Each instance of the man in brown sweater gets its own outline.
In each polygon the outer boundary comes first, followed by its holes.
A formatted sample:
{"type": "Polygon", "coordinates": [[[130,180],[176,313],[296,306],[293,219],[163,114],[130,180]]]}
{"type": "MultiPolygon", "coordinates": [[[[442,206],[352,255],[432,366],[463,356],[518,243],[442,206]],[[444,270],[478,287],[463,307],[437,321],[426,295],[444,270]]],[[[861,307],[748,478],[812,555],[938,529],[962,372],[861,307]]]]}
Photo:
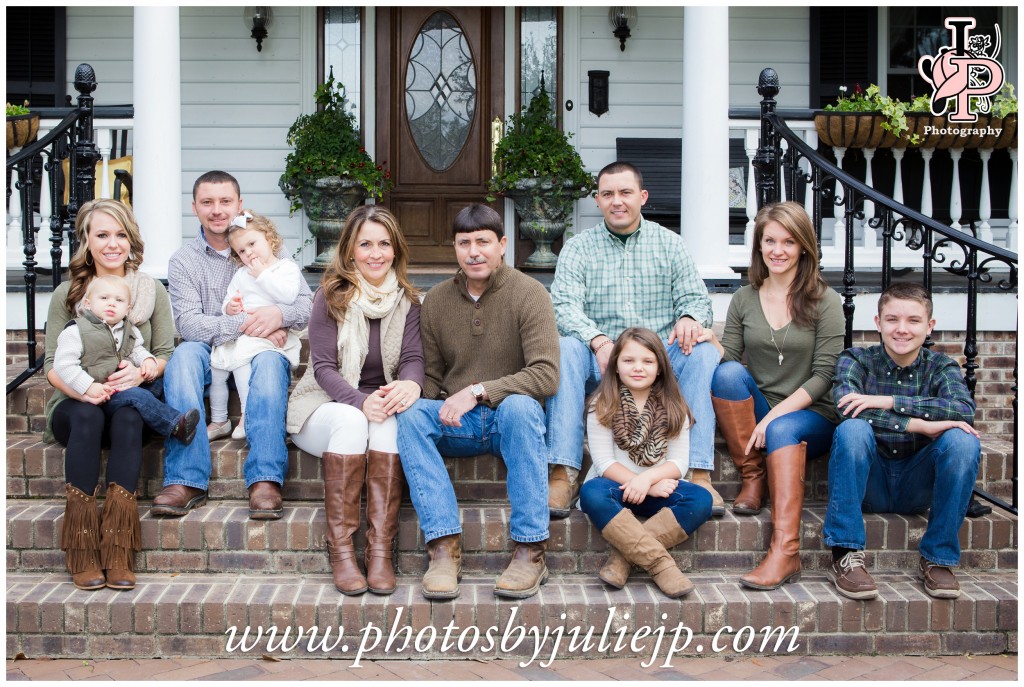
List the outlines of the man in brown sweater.
{"type": "Polygon", "coordinates": [[[453,221],[454,246],[461,269],[454,277],[432,288],[423,302],[420,321],[425,367],[424,397],[399,417],[398,444],[402,464],[427,545],[429,564],[421,590],[426,598],[446,599],[458,596],[461,573],[461,528],[456,497],[441,455],[457,457],[491,453],[501,456],[507,465],[507,488],[511,506],[510,533],[515,547],[510,565],[495,583],[496,595],[522,599],[536,594],[549,575],[543,558],[548,538],[547,477],[543,400],[556,392],[559,378],[559,341],[551,300],[541,283],[503,264],[506,242],[500,216],[488,206],[476,204],[464,208],[453,221]]]}

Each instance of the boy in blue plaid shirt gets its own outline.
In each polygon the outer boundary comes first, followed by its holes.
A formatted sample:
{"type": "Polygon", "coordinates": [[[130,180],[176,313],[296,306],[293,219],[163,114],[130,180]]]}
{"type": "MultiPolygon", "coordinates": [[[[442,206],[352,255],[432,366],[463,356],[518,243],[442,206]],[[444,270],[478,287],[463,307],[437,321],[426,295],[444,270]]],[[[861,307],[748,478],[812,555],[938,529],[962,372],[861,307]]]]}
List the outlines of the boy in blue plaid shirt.
{"type": "Polygon", "coordinates": [[[947,356],[922,347],[933,327],[931,295],[920,284],[894,283],[881,294],[875,321],[883,345],[845,350],[838,359],[833,395],[843,419],[836,431],[829,463],[829,500],[824,527],[825,545],[832,547],[833,563],[825,572],[840,594],[853,599],[874,599],[879,591],[864,565],[865,529],[861,511],[922,514],[929,511],[927,528],[919,546],[921,557],[919,565],[926,593],[937,598],[957,598],[961,591],[951,568],[960,562],[958,534],[969,504],[980,461],[979,433],[973,428],[975,405],[956,362],[947,356]]]}

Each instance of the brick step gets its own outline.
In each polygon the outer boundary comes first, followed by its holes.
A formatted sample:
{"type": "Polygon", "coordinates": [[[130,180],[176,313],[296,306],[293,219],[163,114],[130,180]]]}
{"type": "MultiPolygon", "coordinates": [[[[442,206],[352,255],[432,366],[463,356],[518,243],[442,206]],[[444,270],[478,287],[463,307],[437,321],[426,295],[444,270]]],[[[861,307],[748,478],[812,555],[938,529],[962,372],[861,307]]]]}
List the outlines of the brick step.
{"type": "Polygon", "coordinates": [[[134,592],[74,590],[66,574],[8,573],[7,578],[7,654],[57,658],[235,657],[267,655],[292,658],[335,658],[351,664],[362,647],[362,659],[519,658],[527,662],[534,653],[534,627],[544,643],[538,662],[550,657],[567,658],[574,627],[581,639],[591,630],[590,647],[576,650],[573,657],[657,657],[659,666],[673,646],[682,647],[690,630],[694,637],[675,657],[712,654],[715,635],[727,655],[750,639],[751,630],[738,634],[739,628],[754,628],[750,652],[787,654],[994,654],[1017,651],[1017,573],[961,573],[962,596],[956,600],[937,600],[927,596],[913,572],[877,572],[880,598],[864,603],[840,598],[821,572],[805,572],[800,581],[766,593],[740,587],[732,572],[705,570],[690,576],[697,589],[682,600],[664,598],[645,575],[636,575],[623,590],[611,590],[590,575],[552,575],[537,596],[521,601],[498,600],[492,593],[494,577],[470,572],[461,581],[461,595],[453,601],[431,602],[420,597],[418,577],[403,576],[394,595],[346,597],[336,591],[327,575],[141,574],[134,592]],[[290,645],[299,629],[318,628],[318,640],[330,629],[328,649],[340,635],[345,638],[332,651],[310,650],[308,637],[286,652],[254,638],[259,627],[267,634],[274,625],[282,632],[291,627],[290,645]],[[227,652],[228,630],[250,628],[248,651],[227,652]],[[465,651],[440,649],[447,630],[452,644],[463,638],[465,651]],[[763,649],[764,628],[779,628],[763,649]],[[487,650],[486,636],[491,627],[495,649],[487,650]],[[565,633],[557,650],[553,645],[558,629],[565,633]],[[404,651],[397,651],[405,637],[412,637],[404,651]],[[392,629],[397,642],[386,650],[392,629]],[[418,635],[422,646],[413,649],[418,635]]]}
{"type": "MultiPolygon", "coordinates": [[[[19,498],[49,498],[63,494],[64,447],[56,443],[48,444],[41,442],[41,433],[9,433],[7,437],[7,496],[19,498]]],[[[491,455],[463,458],[447,458],[445,463],[458,497],[489,501],[506,500],[506,470],[503,460],[491,455]]],[[[247,447],[243,440],[220,439],[211,443],[212,467],[210,489],[211,499],[240,498],[246,494],[243,468],[247,447]]],[[[284,491],[285,497],[291,500],[323,500],[323,482],[320,458],[301,451],[289,443],[289,464],[284,491]]],[[[994,495],[1009,499],[1012,492],[1013,453],[1011,443],[985,440],[977,485],[994,495]]],[[[160,492],[163,482],[163,441],[156,437],[144,445],[142,472],[139,489],[143,500],[148,500],[160,492]]],[[[719,438],[716,448],[716,466],[712,473],[712,481],[725,499],[732,500],[740,489],[740,477],[719,438]]],[[[827,500],[828,459],[823,456],[807,462],[805,486],[808,500],[827,500]]]]}
{"type": "MultiPolygon", "coordinates": [[[[328,573],[330,569],[325,552],[325,513],[322,506],[286,504],[285,516],[279,521],[249,521],[246,501],[216,501],[179,518],[151,517],[148,502],[141,505],[142,550],[137,556],[137,569],[152,572],[201,572],[328,573]]],[[[768,509],[755,516],[735,516],[731,511],[702,525],[695,536],[672,550],[682,570],[730,570],[740,575],[759,563],[772,535],[768,509]]],[[[7,571],[63,571],[64,555],[60,548],[64,500],[39,501],[7,499],[7,571]]],[[[503,504],[471,504],[460,507],[466,569],[498,574],[508,563],[510,507],[503,504]]],[[[959,534],[962,551],[961,568],[976,570],[1013,570],[1017,568],[1017,518],[995,512],[983,518],[965,520],[959,534]]],[[[888,514],[865,514],[868,565],[881,570],[915,569],[919,559],[918,546],[927,524],[926,517],[888,514]]],[[[575,509],[567,519],[551,521],[547,566],[558,574],[591,573],[599,568],[605,557],[606,543],[583,513],[575,509]]],[[[414,509],[408,504],[401,508],[395,565],[401,573],[421,574],[426,568],[425,546],[414,509]]],[[[821,542],[825,505],[813,502],[804,509],[801,537],[802,563],[809,570],[824,570],[831,562],[831,551],[821,542]]],[[[359,552],[365,545],[365,522],[354,539],[359,552]]]]}

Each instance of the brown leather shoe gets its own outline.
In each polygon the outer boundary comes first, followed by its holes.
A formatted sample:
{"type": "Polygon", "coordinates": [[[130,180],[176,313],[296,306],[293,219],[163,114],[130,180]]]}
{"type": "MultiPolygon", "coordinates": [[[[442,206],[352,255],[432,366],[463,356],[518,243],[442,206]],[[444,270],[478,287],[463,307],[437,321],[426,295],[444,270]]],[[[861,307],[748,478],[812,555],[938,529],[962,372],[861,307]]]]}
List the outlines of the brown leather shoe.
{"type": "Polygon", "coordinates": [[[722,517],[725,512],[724,500],[713,486],[710,479],[710,471],[703,469],[692,468],[689,483],[700,486],[710,493],[712,497],[712,517],[722,517]]]}
{"type": "Polygon", "coordinates": [[[864,566],[864,551],[851,551],[845,555],[838,561],[834,561],[826,570],[826,576],[835,586],[837,591],[844,596],[857,600],[872,599],[878,597],[878,588],[864,566]]]}
{"type": "Polygon", "coordinates": [[[579,497],[579,469],[559,464],[555,464],[550,467],[548,488],[549,492],[549,513],[551,518],[559,519],[568,517],[574,504],[579,497]]]}
{"type": "Polygon", "coordinates": [[[155,497],[150,511],[151,515],[175,516],[179,517],[185,515],[192,509],[204,505],[207,499],[207,491],[180,484],[172,484],[164,487],[160,494],[155,497]]]}
{"type": "Polygon", "coordinates": [[[924,582],[925,591],[932,597],[941,599],[958,598],[961,593],[959,583],[949,566],[942,566],[931,562],[921,556],[919,563],[921,576],[924,582]]]}
{"type": "Polygon", "coordinates": [[[71,573],[74,586],[79,589],[88,590],[102,589],[105,585],[105,578],[99,558],[99,516],[95,494],[89,495],[70,484],[66,484],[66,507],[64,513],[61,548],[65,551],[67,571],[71,573]]]}
{"type": "Polygon", "coordinates": [[[194,408],[181,415],[171,435],[176,438],[183,444],[187,446],[191,443],[195,436],[200,417],[199,410],[194,408]]]}
{"type": "Polygon", "coordinates": [[[462,574],[462,549],[461,534],[454,534],[430,540],[426,546],[429,559],[429,566],[423,577],[421,591],[423,596],[428,599],[453,599],[459,595],[459,584],[462,574]]]}
{"type": "Polygon", "coordinates": [[[106,577],[106,586],[111,589],[124,590],[134,589],[136,584],[134,572],[134,554],[141,549],[140,517],[138,510],[136,494],[112,482],[108,486],[101,522],[100,556],[106,577]]]}
{"type": "Polygon", "coordinates": [[[283,514],[281,490],[277,483],[268,481],[254,482],[249,489],[249,518],[258,520],[265,519],[280,519],[283,514]]]}
{"type": "Polygon", "coordinates": [[[507,598],[522,599],[531,597],[539,591],[540,586],[548,580],[548,570],[545,563],[544,555],[547,544],[547,540],[530,543],[515,542],[515,546],[510,564],[497,580],[494,589],[495,595],[507,598]]]}

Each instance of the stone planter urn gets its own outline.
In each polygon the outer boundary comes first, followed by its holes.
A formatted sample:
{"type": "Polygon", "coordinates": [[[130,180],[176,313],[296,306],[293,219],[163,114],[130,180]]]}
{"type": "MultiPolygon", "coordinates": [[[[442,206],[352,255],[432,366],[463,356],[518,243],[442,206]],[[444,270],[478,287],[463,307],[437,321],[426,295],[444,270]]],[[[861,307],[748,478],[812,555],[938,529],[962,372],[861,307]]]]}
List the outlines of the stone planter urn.
{"type": "Polygon", "coordinates": [[[318,255],[313,263],[305,267],[309,271],[324,271],[332,262],[345,221],[352,210],[363,203],[367,196],[367,190],[362,184],[350,178],[334,176],[317,179],[311,186],[307,186],[301,194],[302,203],[308,218],[308,228],[324,248],[318,255]]]}
{"type": "Polygon", "coordinates": [[[554,193],[555,186],[550,179],[533,178],[517,181],[512,188],[504,191],[504,195],[512,200],[520,220],[519,229],[523,236],[532,240],[535,245],[535,251],[522,263],[525,268],[554,268],[557,263],[557,256],[551,249],[551,245],[563,235],[576,198],[574,194],[574,185],[570,182],[565,182],[560,193],[554,193]]]}
{"type": "Polygon", "coordinates": [[[36,139],[39,127],[39,115],[34,113],[6,116],[6,143],[8,151],[22,148],[36,139]]]}

